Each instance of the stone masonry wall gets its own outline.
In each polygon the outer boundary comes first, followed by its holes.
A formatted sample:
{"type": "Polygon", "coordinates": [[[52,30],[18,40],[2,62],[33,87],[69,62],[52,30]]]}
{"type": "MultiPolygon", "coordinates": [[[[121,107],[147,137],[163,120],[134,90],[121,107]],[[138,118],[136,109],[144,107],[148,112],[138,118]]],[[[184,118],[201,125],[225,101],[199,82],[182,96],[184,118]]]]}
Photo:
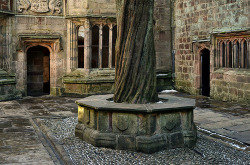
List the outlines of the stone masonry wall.
{"type": "Polygon", "coordinates": [[[5,46],[6,30],[5,31],[6,27],[6,21],[5,19],[0,17],[0,68],[3,68],[3,63],[4,55],[6,51],[7,50],[5,46]]]}
{"type": "Polygon", "coordinates": [[[67,10],[66,14],[69,16],[84,16],[88,15],[89,16],[93,15],[98,16],[115,16],[116,11],[115,0],[76,0],[72,1],[68,1],[67,4],[67,10]]]}
{"type": "Polygon", "coordinates": [[[249,75],[250,70],[246,70],[244,75],[241,70],[239,71],[233,68],[229,75],[225,70],[221,71],[217,71],[214,67],[214,53],[215,51],[213,35],[215,33],[228,33],[234,31],[243,31],[249,29],[250,25],[250,0],[176,0],[174,8],[175,15],[174,16],[175,36],[174,43],[175,41],[176,59],[175,63],[176,77],[176,88],[194,94],[200,94],[200,63],[198,60],[200,55],[200,51],[205,48],[210,50],[210,76],[211,96],[219,99],[228,100],[247,100],[249,97],[250,76],[249,75]],[[229,79],[233,81],[233,83],[229,83],[229,79]],[[244,93],[243,91],[247,89],[244,93]]]}
{"type": "Polygon", "coordinates": [[[166,71],[171,72],[172,67],[171,48],[172,39],[171,36],[171,4],[170,0],[155,0],[155,8],[154,12],[155,26],[155,41],[156,57],[156,61],[157,71],[166,71]]]}
{"type": "Polygon", "coordinates": [[[33,16],[29,17],[17,16],[12,18],[12,24],[15,25],[12,30],[13,36],[13,48],[15,48],[13,54],[13,69],[16,73],[17,83],[17,87],[21,90],[25,90],[25,88],[27,81],[25,77],[27,70],[26,56],[27,46],[36,46],[38,45],[46,47],[50,49],[50,71],[51,77],[50,81],[51,87],[51,94],[56,96],[58,92],[57,88],[59,89],[63,87],[62,81],[62,77],[66,72],[66,62],[67,64],[66,54],[67,50],[66,45],[66,39],[67,31],[66,20],[62,17],[45,17],[33,16]],[[57,42],[61,42],[58,45],[50,46],[52,42],[56,42],[53,39],[54,36],[58,36],[59,38],[57,42]],[[35,40],[27,44],[28,40],[26,40],[20,37],[23,35],[35,40]]]}
{"type": "Polygon", "coordinates": [[[0,68],[1,68],[9,72],[11,72],[11,63],[12,59],[11,52],[12,47],[11,46],[12,41],[11,38],[11,27],[10,18],[8,17],[0,17],[0,68]]]}

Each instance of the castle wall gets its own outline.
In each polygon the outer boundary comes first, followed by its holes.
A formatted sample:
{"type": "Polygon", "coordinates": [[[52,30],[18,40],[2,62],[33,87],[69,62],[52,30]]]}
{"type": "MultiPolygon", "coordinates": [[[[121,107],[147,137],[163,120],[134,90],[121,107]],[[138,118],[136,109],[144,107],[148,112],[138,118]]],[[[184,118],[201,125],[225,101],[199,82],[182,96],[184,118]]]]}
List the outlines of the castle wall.
{"type": "MultiPolygon", "coordinates": [[[[194,0],[176,0],[174,8],[175,32],[174,40],[176,53],[175,57],[176,83],[176,88],[194,94],[201,94],[201,63],[200,52],[204,49],[210,50],[210,95],[217,99],[239,101],[241,100],[246,101],[250,98],[250,69],[222,67],[215,64],[215,58],[219,56],[219,47],[216,45],[218,40],[217,38],[221,36],[228,37],[232,36],[231,40],[244,33],[244,35],[249,34],[250,20],[249,12],[250,8],[250,0],[240,1],[242,0],[202,0],[198,1],[194,0]]],[[[249,40],[248,36],[244,36],[245,40],[249,40]]],[[[249,53],[249,45],[248,47],[248,55],[249,53]]],[[[229,49],[226,54],[231,51],[229,49]]]]}
{"type": "Polygon", "coordinates": [[[26,78],[27,66],[27,52],[30,47],[39,45],[48,48],[50,51],[50,71],[51,77],[50,81],[51,89],[51,94],[56,96],[62,87],[62,77],[66,72],[66,68],[67,64],[66,55],[67,50],[66,47],[66,37],[67,33],[66,24],[66,20],[61,17],[51,17],[29,16],[17,16],[12,19],[12,22],[17,26],[13,26],[13,40],[15,41],[12,46],[18,50],[14,53],[13,68],[16,72],[17,80],[18,87],[22,90],[26,91],[27,77],[26,78]]]}
{"type": "MultiPolygon", "coordinates": [[[[8,1],[0,0],[0,52],[0,63],[1,67],[10,72],[15,74],[17,82],[17,89],[21,91],[24,96],[27,94],[27,52],[31,47],[38,46],[46,47],[50,52],[50,82],[52,95],[61,95],[67,90],[64,82],[63,77],[77,73],[82,73],[81,78],[88,79],[90,75],[104,76],[107,83],[110,83],[109,88],[113,88],[112,84],[114,77],[114,60],[113,56],[115,40],[113,39],[117,32],[114,32],[116,12],[115,0],[73,0],[56,0],[34,1],[27,0],[17,1],[8,1]],[[91,57],[92,27],[95,25],[99,26],[100,34],[105,26],[109,27],[109,46],[105,56],[109,55],[109,62],[101,61],[106,66],[108,63],[108,68],[91,68],[91,57]],[[78,28],[83,26],[85,35],[84,62],[85,67],[80,68],[78,58],[78,45],[77,40],[78,28]],[[8,12],[1,15],[3,9],[8,12]],[[111,78],[106,80],[106,76],[111,78]]],[[[155,26],[156,64],[157,72],[171,72],[172,68],[171,49],[171,9],[170,0],[155,0],[155,26]]],[[[106,92],[101,90],[101,92],[106,92]]]]}
{"type": "Polygon", "coordinates": [[[78,0],[72,1],[68,0],[66,5],[67,5],[66,15],[70,17],[72,16],[76,16],[80,17],[85,16],[115,16],[116,8],[115,4],[115,0],[78,0]]]}

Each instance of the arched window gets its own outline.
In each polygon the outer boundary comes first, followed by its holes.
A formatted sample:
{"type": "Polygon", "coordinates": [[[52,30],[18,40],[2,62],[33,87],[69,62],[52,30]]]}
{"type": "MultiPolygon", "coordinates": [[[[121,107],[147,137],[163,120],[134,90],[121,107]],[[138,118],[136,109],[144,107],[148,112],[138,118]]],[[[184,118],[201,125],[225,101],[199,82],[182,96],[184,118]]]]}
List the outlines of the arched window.
{"type": "Polygon", "coordinates": [[[222,53],[221,51],[222,55],[222,67],[225,67],[226,65],[226,58],[225,60],[226,54],[225,44],[226,43],[222,42],[222,53]]]}
{"type": "Polygon", "coordinates": [[[112,38],[113,36],[112,43],[112,67],[115,67],[115,48],[117,36],[117,26],[114,26],[113,29],[113,34],[112,38]]]}
{"type": "Polygon", "coordinates": [[[249,42],[247,36],[233,36],[229,38],[228,36],[225,37],[223,37],[216,39],[217,43],[217,49],[215,52],[216,54],[214,55],[215,67],[238,68],[250,69],[250,65],[249,48],[249,42]]]}
{"type": "Polygon", "coordinates": [[[84,38],[85,36],[84,31],[84,27],[82,26],[80,26],[78,30],[78,68],[84,68],[84,38]]]}
{"type": "Polygon", "coordinates": [[[248,64],[247,51],[247,42],[248,41],[244,40],[242,46],[242,51],[243,49],[242,53],[242,57],[243,63],[242,61],[243,65],[243,68],[248,68],[248,64]]]}
{"type": "Polygon", "coordinates": [[[99,45],[99,27],[96,25],[92,27],[92,54],[91,67],[94,68],[98,68],[98,63],[99,57],[98,59],[99,45]]]}
{"type": "Polygon", "coordinates": [[[103,27],[103,40],[102,44],[103,43],[102,58],[102,67],[104,68],[108,68],[109,66],[109,28],[107,25],[103,27]]]}

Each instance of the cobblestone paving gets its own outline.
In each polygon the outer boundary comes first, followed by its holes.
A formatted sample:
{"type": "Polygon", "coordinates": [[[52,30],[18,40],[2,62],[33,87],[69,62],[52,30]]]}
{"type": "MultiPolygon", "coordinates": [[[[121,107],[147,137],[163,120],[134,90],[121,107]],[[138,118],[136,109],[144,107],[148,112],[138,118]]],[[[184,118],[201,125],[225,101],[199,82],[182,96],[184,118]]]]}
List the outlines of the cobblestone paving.
{"type": "Polygon", "coordinates": [[[72,118],[59,119],[55,120],[47,119],[42,120],[45,125],[51,130],[52,135],[58,142],[62,144],[64,148],[67,152],[71,159],[74,164],[151,164],[217,164],[249,164],[250,154],[226,146],[220,143],[210,139],[207,139],[205,135],[199,134],[198,137],[197,145],[192,149],[185,148],[166,150],[152,154],[147,154],[135,152],[127,151],[118,151],[110,149],[102,148],[98,148],[91,145],[85,142],[74,136],[74,129],[77,122],[77,117],[70,117],[72,118]]]}

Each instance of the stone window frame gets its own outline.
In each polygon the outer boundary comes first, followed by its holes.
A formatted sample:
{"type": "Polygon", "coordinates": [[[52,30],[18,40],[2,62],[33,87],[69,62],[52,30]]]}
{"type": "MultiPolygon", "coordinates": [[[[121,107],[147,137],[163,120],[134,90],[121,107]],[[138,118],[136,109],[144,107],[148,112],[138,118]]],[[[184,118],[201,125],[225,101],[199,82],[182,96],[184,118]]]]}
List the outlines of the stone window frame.
{"type": "MultiPolygon", "coordinates": [[[[77,47],[77,52],[75,53],[77,56],[77,60],[78,58],[78,32],[80,27],[84,27],[84,32],[85,36],[84,41],[84,62],[83,69],[87,70],[92,69],[114,69],[113,62],[114,51],[113,48],[115,46],[113,43],[113,28],[117,27],[116,23],[106,23],[101,21],[97,22],[93,21],[93,22],[88,21],[90,20],[86,20],[81,22],[76,22],[74,21],[76,31],[77,41],[76,39],[77,44],[76,49],[77,47]],[[92,29],[94,26],[98,26],[99,28],[99,34],[98,61],[98,66],[97,68],[93,68],[91,65],[92,59],[92,35],[92,29]],[[106,25],[109,29],[109,44],[108,42],[109,48],[109,53],[108,64],[108,68],[104,68],[102,65],[102,56],[103,42],[102,44],[103,38],[102,40],[103,34],[103,27],[105,27],[106,25]]],[[[76,69],[78,69],[78,63],[76,69]]]]}
{"type": "Polygon", "coordinates": [[[16,76],[17,78],[17,89],[24,91],[24,94],[26,97],[27,93],[27,52],[31,47],[40,46],[47,48],[50,52],[50,88],[51,90],[57,88],[58,80],[59,80],[57,76],[56,76],[58,68],[57,65],[56,58],[60,52],[63,48],[61,44],[61,36],[59,35],[32,35],[20,34],[19,37],[19,43],[17,49],[17,57],[18,55],[17,62],[17,67],[22,69],[17,70],[16,76]]]}
{"type": "Polygon", "coordinates": [[[216,68],[220,68],[241,69],[245,69],[249,70],[250,68],[250,34],[244,34],[238,33],[240,34],[234,33],[228,33],[230,34],[215,36],[215,48],[214,67],[216,68]]]}
{"type": "Polygon", "coordinates": [[[206,49],[210,51],[210,81],[211,79],[213,67],[212,69],[211,65],[212,67],[212,62],[213,52],[210,50],[213,50],[213,48],[211,44],[211,40],[209,39],[207,40],[201,40],[193,41],[192,44],[192,51],[194,54],[194,69],[193,73],[194,81],[195,94],[200,95],[201,93],[201,77],[202,79],[201,72],[201,66],[202,68],[201,59],[201,55],[202,51],[206,49]]]}

